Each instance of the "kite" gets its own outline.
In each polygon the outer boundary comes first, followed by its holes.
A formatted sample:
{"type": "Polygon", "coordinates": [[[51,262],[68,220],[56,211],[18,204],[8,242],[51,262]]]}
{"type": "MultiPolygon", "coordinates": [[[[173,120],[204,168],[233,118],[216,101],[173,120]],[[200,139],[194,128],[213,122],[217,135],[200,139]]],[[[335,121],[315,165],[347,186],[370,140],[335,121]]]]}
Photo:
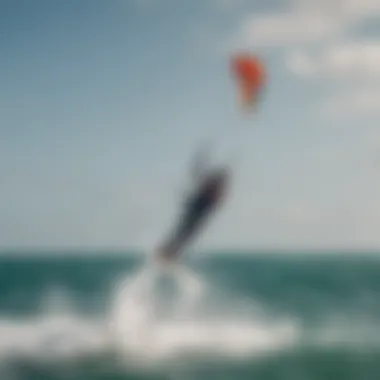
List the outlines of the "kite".
{"type": "Polygon", "coordinates": [[[253,107],[256,103],[257,98],[265,82],[265,72],[263,64],[257,57],[244,53],[233,56],[232,61],[232,71],[237,83],[239,98],[244,109],[253,107]]]}

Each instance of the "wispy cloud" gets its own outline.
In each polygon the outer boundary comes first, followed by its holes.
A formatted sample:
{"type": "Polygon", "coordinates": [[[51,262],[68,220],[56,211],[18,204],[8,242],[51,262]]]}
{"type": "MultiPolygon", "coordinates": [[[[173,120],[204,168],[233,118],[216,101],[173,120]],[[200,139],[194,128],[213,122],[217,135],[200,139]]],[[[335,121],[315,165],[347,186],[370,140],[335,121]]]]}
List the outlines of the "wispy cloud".
{"type": "Polygon", "coordinates": [[[319,41],[326,38],[338,30],[337,26],[332,17],[328,17],[300,9],[296,9],[281,13],[275,14],[266,14],[250,16],[242,23],[236,39],[238,44],[244,47],[250,48],[259,47],[268,47],[289,46],[293,45],[319,41]]]}
{"type": "Polygon", "coordinates": [[[327,76],[333,79],[341,79],[348,80],[357,79],[361,80],[370,79],[380,79],[380,41],[372,40],[373,41],[365,40],[363,41],[351,42],[330,46],[323,49],[317,54],[307,54],[306,52],[296,51],[289,54],[286,61],[289,69],[296,74],[305,77],[320,77],[327,76]]]}
{"type": "Polygon", "coordinates": [[[327,1],[295,0],[288,2],[287,7],[284,11],[279,11],[259,14],[255,13],[245,18],[240,25],[236,38],[237,43],[243,47],[256,47],[303,46],[315,43],[319,43],[342,37],[349,29],[363,22],[369,18],[380,17],[380,3],[376,0],[333,0],[327,1]]]}

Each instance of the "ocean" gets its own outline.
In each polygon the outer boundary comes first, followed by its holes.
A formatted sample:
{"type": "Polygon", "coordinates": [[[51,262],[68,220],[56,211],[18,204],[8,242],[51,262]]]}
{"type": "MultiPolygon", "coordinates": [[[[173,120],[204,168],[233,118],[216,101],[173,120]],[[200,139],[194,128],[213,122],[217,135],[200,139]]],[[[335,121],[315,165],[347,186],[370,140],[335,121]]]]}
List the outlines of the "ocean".
{"type": "Polygon", "coordinates": [[[360,253],[302,254],[276,253],[197,255],[179,268],[164,272],[146,264],[142,255],[100,252],[88,253],[3,253],[0,257],[0,380],[78,380],[165,379],[230,380],[247,379],[274,380],[351,380],[380,379],[380,256],[360,253]]]}

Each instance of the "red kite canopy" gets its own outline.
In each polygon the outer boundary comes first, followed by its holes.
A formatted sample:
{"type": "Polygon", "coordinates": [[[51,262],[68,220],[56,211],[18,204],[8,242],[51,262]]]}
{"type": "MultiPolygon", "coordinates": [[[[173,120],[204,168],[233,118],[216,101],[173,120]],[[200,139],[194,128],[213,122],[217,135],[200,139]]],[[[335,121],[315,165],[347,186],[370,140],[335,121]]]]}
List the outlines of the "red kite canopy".
{"type": "Polygon", "coordinates": [[[244,106],[251,106],[255,101],[259,92],[264,84],[265,78],[265,71],[263,65],[257,57],[247,54],[237,54],[232,59],[232,70],[237,82],[240,99],[244,106]]]}

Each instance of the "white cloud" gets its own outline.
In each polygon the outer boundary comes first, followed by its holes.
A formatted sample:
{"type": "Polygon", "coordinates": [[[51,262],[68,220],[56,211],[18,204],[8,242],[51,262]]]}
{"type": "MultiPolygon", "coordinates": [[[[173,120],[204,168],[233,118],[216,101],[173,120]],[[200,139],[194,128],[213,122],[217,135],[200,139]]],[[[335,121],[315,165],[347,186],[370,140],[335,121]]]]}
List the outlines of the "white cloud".
{"type": "Polygon", "coordinates": [[[380,40],[378,41],[365,41],[353,42],[330,46],[313,55],[300,51],[290,53],[286,60],[287,65],[290,70],[297,75],[306,77],[321,76],[326,76],[334,78],[351,79],[371,79],[376,78],[380,79],[380,40]]]}
{"type": "Polygon", "coordinates": [[[296,0],[289,2],[289,8],[285,11],[262,14],[255,13],[244,20],[238,32],[236,41],[239,47],[286,46],[303,45],[313,43],[325,42],[329,40],[343,36],[345,32],[352,27],[369,18],[380,17],[380,2],[377,0],[322,0],[318,1],[306,0],[296,0]]]}
{"type": "Polygon", "coordinates": [[[339,2],[342,12],[348,19],[355,20],[366,18],[370,18],[374,17],[380,13],[380,4],[378,0],[340,0],[339,2]]]}
{"type": "Polygon", "coordinates": [[[300,44],[311,42],[317,42],[339,31],[338,25],[335,22],[334,18],[328,15],[319,14],[305,10],[294,10],[276,14],[269,14],[258,16],[249,17],[243,22],[238,35],[238,44],[246,47],[277,46],[300,44]]]}
{"type": "Polygon", "coordinates": [[[355,41],[331,45],[311,54],[299,50],[291,52],[286,59],[286,64],[289,70],[298,76],[305,78],[323,79],[346,85],[336,93],[323,100],[318,110],[322,117],[334,121],[360,118],[360,125],[364,124],[374,116],[380,116],[380,38],[379,41],[369,40],[355,41]]]}

